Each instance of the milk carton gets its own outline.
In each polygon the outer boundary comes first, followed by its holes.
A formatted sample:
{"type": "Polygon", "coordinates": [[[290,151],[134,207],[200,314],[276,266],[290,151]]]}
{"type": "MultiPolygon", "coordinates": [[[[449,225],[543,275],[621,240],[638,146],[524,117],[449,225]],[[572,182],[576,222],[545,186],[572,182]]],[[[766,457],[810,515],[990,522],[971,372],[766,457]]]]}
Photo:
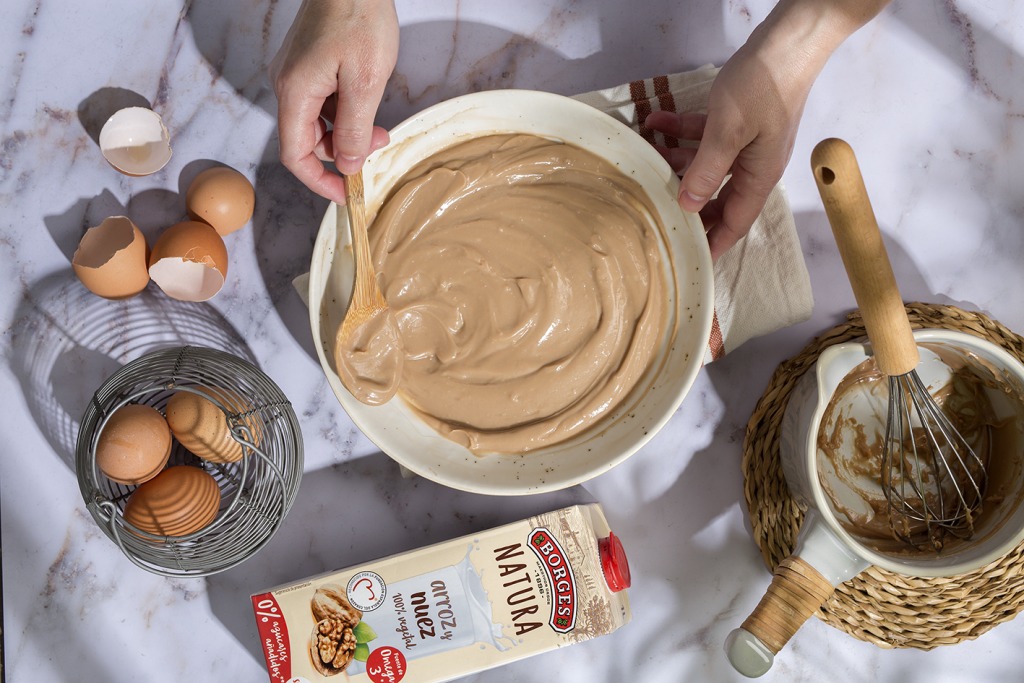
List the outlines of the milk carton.
{"type": "Polygon", "coordinates": [[[609,528],[599,504],[568,507],[479,533],[268,590],[251,596],[271,683],[304,683],[345,679],[358,683],[423,683],[444,681],[612,632],[629,621],[630,611],[625,590],[629,585],[629,571],[622,545],[609,528]]]}

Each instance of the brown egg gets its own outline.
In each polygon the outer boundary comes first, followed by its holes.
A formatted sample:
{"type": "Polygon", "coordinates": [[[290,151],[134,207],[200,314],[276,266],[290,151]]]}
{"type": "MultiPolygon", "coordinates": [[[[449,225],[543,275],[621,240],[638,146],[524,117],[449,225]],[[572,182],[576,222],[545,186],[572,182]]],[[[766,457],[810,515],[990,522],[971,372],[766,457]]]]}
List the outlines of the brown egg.
{"type": "Polygon", "coordinates": [[[206,527],[215,519],[220,506],[221,497],[219,487],[213,476],[198,467],[178,465],[166,469],[157,476],[138,487],[129,498],[123,514],[125,520],[139,529],[159,536],[185,536],[206,527]]]}
{"type": "MultiPolygon", "coordinates": [[[[197,456],[215,463],[227,463],[239,461],[244,455],[242,445],[232,437],[225,413],[213,402],[203,396],[187,391],[178,391],[170,399],[166,408],[168,424],[175,437],[184,447],[197,456]]],[[[214,394],[210,389],[196,388],[210,396],[215,396],[230,412],[242,412],[244,403],[236,396],[227,396],[221,390],[214,394]]],[[[246,422],[251,432],[254,443],[258,445],[259,438],[256,419],[251,416],[246,422]]]]}
{"type": "Polygon", "coordinates": [[[106,219],[98,226],[90,228],[83,237],[73,257],[72,264],[75,274],[87,289],[100,296],[111,299],[121,299],[133,296],[144,290],[150,279],[147,265],[148,249],[144,236],[131,220],[123,216],[114,216],[106,219]]]}
{"type": "Polygon", "coordinates": [[[95,454],[97,466],[108,477],[116,482],[127,485],[140,484],[155,477],[167,463],[171,450],[171,432],[163,415],[153,407],[139,404],[128,404],[115,411],[106,424],[98,439],[95,454]]]}
{"type": "Polygon", "coordinates": [[[196,221],[185,221],[172,226],[161,234],[153,248],[149,263],[149,275],[168,296],[179,300],[195,302],[208,300],[220,290],[227,274],[228,258],[226,247],[220,235],[209,225],[196,221]]]}
{"type": "Polygon", "coordinates": [[[253,187],[247,178],[239,172],[229,167],[217,166],[206,170],[197,175],[188,188],[186,195],[186,205],[189,215],[193,218],[210,224],[223,236],[242,228],[251,218],[254,210],[255,196],[253,187]]]}

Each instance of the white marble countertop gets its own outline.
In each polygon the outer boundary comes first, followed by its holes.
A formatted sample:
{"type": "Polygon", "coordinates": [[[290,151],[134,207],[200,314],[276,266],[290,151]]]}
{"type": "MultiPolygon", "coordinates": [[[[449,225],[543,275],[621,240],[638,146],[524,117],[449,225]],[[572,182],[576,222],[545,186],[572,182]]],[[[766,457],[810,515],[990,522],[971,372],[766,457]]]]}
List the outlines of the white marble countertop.
{"type": "MultiPolygon", "coordinates": [[[[4,671],[9,681],[266,681],[248,595],[258,589],[451,537],[590,497],[600,500],[630,556],[634,621],[614,635],[479,675],[487,681],[620,681],[736,681],[721,645],[761,597],[770,579],[751,536],[742,492],[741,451],[745,425],[774,368],[855,306],[808,168],[810,150],[821,137],[842,136],[856,147],[905,299],[949,303],[990,315],[1014,330],[1024,330],[1024,201],[1018,187],[1024,150],[1024,5],[1018,2],[898,2],[840,49],[814,87],[785,179],[817,301],[810,321],[754,340],[702,371],[678,414],[644,449],[616,469],[570,492],[499,500],[448,490],[423,479],[408,479],[355,428],[330,391],[315,357],[304,308],[289,282],[308,267],[314,234],[326,204],[301,187],[278,163],[274,102],[264,71],[293,16],[297,0],[69,3],[12,0],[0,20],[0,274],[2,493],[4,671]],[[138,569],[99,531],[83,504],[72,463],[78,421],[93,389],[120,364],[170,340],[219,346],[255,360],[291,398],[302,424],[307,463],[298,501],[274,540],[247,563],[207,579],[166,579],[138,569]],[[259,201],[252,225],[226,238],[232,264],[226,288],[208,304],[181,307],[152,291],[128,304],[114,304],[83,293],[68,264],[84,228],[126,211],[149,237],[183,217],[182,194],[186,182],[210,159],[236,167],[254,181],[259,201]],[[103,163],[95,140],[100,112],[132,99],[149,101],[173,131],[174,157],[163,171],[145,178],[125,178],[103,163]],[[137,328],[126,322],[126,307],[142,316],[137,328]]],[[[399,0],[403,50],[379,120],[386,127],[439,100],[478,89],[521,87],[570,94],[725,60],[771,7],[770,0],[699,2],[399,0]]],[[[765,681],[1019,681],[1024,620],[1005,622],[976,640],[928,651],[880,649],[812,619],[786,648],[765,681]]]]}

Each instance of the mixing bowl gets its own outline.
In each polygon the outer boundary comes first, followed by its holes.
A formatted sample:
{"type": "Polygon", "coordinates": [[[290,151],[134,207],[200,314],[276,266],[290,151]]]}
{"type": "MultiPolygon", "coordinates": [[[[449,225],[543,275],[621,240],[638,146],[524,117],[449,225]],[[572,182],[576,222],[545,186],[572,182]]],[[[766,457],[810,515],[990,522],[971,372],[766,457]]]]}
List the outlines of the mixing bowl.
{"type": "Polygon", "coordinates": [[[665,228],[661,247],[669,310],[666,328],[654,361],[630,396],[593,428],[572,439],[521,455],[476,455],[428,427],[400,397],[375,408],[359,402],[344,388],[333,365],[333,342],[352,294],[354,271],[347,211],[332,204],[324,216],[314,247],[309,280],[310,321],[319,359],[334,393],[355,424],[385,453],[415,474],[458,489],[489,494],[510,495],[551,491],[577,484],[609,470],[633,454],[660,430],[680,405],[701,366],[710,333],[713,310],[713,281],[709,249],[699,217],[683,212],[677,204],[678,179],[663,158],[634,130],[596,109],[566,97],[536,91],[502,90],[471,94],[440,103],[407,120],[391,131],[391,144],[369,156],[363,171],[368,215],[374,215],[394,185],[416,163],[449,146],[479,136],[504,133],[525,133],[573,144],[595,153],[635,179],[649,195],[665,228]]]}

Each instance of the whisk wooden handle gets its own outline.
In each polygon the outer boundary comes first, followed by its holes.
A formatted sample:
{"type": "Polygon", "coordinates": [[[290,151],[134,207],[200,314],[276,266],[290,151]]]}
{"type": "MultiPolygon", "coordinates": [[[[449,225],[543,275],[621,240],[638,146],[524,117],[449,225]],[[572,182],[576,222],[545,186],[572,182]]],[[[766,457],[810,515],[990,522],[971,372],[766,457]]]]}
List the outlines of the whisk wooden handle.
{"type": "Polygon", "coordinates": [[[880,371],[887,375],[902,375],[915,369],[919,362],[919,355],[906,312],[854,152],[847,142],[834,138],[830,138],[819,142],[811,154],[811,165],[816,182],[875,355],[880,371]]]}

